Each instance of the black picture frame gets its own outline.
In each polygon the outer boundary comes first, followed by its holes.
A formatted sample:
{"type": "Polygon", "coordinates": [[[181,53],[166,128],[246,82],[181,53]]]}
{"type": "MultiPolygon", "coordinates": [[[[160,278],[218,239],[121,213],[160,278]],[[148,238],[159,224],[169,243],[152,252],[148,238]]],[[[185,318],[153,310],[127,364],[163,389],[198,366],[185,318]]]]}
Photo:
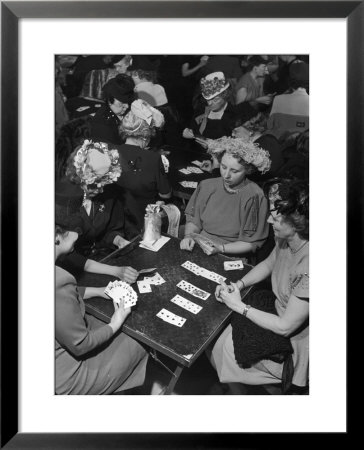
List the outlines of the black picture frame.
{"type": "MultiPolygon", "coordinates": [[[[185,433],[181,434],[157,433],[124,434],[112,433],[70,433],[66,434],[18,433],[18,327],[16,319],[18,315],[17,290],[13,288],[10,295],[8,286],[18,286],[18,84],[18,58],[19,54],[18,23],[20,18],[174,18],[347,18],[347,70],[349,82],[347,92],[347,168],[348,172],[347,199],[348,248],[354,248],[362,254],[363,194],[363,184],[362,180],[364,139],[363,134],[364,118],[362,100],[364,96],[364,1],[269,1],[185,2],[181,1],[171,2],[145,1],[131,2],[76,2],[47,1],[9,2],[1,2],[1,221],[1,421],[1,448],[50,448],[54,449],[75,448],[124,448],[129,449],[150,447],[159,449],[168,447],[175,448],[244,448],[259,448],[263,439],[274,441],[277,435],[267,433],[260,435],[249,433],[242,438],[240,433],[185,433]]],[[[355,264],[348,258],[347,284],[351,292],[355,292],[357,282],[362,276],[363,263],[355,264]]],[[[310,438],[308,433],[300,438],[301,445],[310,438]]]]}

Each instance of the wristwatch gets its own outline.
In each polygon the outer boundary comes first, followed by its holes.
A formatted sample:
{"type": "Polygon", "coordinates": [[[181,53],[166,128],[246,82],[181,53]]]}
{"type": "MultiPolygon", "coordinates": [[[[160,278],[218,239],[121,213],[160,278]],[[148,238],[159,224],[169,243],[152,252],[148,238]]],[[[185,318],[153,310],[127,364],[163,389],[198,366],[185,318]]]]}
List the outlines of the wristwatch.
{"type": "Polygon", "coordinates": [[[251,307],[251,305],[248,305],[246,304],[243,311],[242,315],[245,317],[246,317],[248,312],[251,307]]]}

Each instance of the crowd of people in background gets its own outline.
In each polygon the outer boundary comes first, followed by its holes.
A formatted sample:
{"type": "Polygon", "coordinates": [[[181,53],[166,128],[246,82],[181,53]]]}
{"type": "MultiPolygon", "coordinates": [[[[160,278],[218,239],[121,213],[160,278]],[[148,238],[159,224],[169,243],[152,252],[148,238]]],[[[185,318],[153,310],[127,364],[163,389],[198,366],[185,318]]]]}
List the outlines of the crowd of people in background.
{"type": "Polygon", "coordinates": [[[119,329],[131,310],[115,304],[115,313],[108,326],[95,319],[86,319],[83,300],[95,295],[104,296],[103,289],[77,286],[77,275],[83,271],[110,274],[132,285],[139,273],[131,266],[113,267],[93,261],[92,254],[103,247],[111,251],[125,246],[142,231],[147,205],[159,202],[176,204],[182,214],[179,232],[181,251],[192,251],[198,237],[208,239],[211,245],[208,255],[216,253],[242,257],[256,267],[242,279],[230,285],[222,283],[216,290],[216,299],[234,311],[231,322],[211,349],[210,360],[222,383],[243,383],[248,384],[283,383],[285,391],[293,385],[304,388],[308,383],[308,253],[309,199],[308,188],[309,166],[309,58],[304,55],[58,55],[55,62],[55,130],[56,216],[55,242],[56,264],[56,394],[109,394],[138,386],[144,383],[147,354],[137,342],[122,333],[119,329]],[[207,178],[200,182],[186,205],[173,196],[170,155],[176,152],[191,152],[199,159],[207,178]],[[246,323],[264,332],[265,351],[248,360],[245,347],[241,345],[246,323]],[[240,290],[267,280],[269,291],[256,291],[249,305],[241,301],[240,290]],[[284,361],[266,352],[274,336],[278,348],[286,350],[284,361]]]}

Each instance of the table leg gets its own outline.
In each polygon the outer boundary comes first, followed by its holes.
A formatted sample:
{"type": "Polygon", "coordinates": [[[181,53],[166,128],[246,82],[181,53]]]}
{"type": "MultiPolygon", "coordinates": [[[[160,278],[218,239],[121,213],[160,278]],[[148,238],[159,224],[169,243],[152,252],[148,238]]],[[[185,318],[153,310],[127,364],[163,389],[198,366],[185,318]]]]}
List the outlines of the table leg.
{"type": "Polygon", "coordinates": [[[161,361],[158,357],[157,353],[155,349],[151,349],[150,354],[153,358],[154,360],[160,364],[171,374],[171,378],[169,383],[168,386],[164,387],[160,393],[159,395],[169,395],[172,393],[175,386],[181,374],[184,367],[182,365],[178,364],[177,365],[174,372],[161,361]]]}
{"type": "Polygon", "coordinates": [[[168,385],[165,389],[163,389],[160,395],[169,395],[172,393],[175,386],[182,372],[183,368],[184,367],[178,364],[174,372],[168,385]]]}

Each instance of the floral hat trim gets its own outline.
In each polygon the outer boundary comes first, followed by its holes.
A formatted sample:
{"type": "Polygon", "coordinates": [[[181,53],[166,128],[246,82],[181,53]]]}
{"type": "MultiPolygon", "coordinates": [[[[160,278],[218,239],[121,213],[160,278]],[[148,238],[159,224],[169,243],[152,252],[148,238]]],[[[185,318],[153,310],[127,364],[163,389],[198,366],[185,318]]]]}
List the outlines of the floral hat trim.
{"type": "Polygon", "coordinates": [[[271,162],[269,152],[260,147],[259,145],[251,141],[247,141],[241,138],[223,137],[222,138],[210,141],[208,145],[208,153],[216,156],[225,152],[241,159],[248,164],[255,166],[257,170],[263,174],[270,170],[271,162]]]}
{"type": "Polygon", "coordinates": [[[202,95],[206,100],[210,100],[224,91],[231,85],[226,81],[223,72],[216,72],[206,76],[205,78],[202,78],[200,82],[201,86],[202,95]]]}
{"type": "Polygon", "coordinates": [[[85,140],[75,155],[73,164],[76,169],[76,174],[80,179],[82,188],[85,192],[89,191],[90,185],[96,184],[97,188],[102,189],[105,185],[114,183],[121,175],[121,168],[119,162],[119,152],[115,149],[109,150],[107,143],[99,143],[88,140],[85,140]],[[110,166],[108,171],[102,175],[98,174],[93,166],[89,162],[89,152],[94,149],[96,149],[106,155],[110,160],[110,166]]]}
{"type": "MultiPolygon", "coordinates": [[[[135,116],[147,122],[149,126],[153,126],[159,128],[164,125],[164,115],[158,110],[153,107],[143,100],[139,99],[134,101],[131,105],[131,110],[135,116]]],[[[141,126],[139,124],[138,128],[141,126]]]]}

